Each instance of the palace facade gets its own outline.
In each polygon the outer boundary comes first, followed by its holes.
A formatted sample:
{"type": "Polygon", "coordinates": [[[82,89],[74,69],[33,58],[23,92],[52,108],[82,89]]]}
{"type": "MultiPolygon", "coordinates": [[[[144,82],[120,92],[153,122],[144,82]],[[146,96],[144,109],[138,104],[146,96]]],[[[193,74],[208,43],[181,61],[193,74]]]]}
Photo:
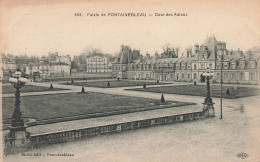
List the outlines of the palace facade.
{"type": "Polygon", "coordinates": [[[237,51],[230,51],[226,49],[226,42],[217,41],[213,34],[213,36],[208,37],[202,45],[195,44],[193,50],[189,49],[185,51],[187,57],[175,58],[167,58],[157,59],[156,57],[147,59],[145,59],[140,55],[134,59],[133,52],[130,48],[125,46],[121,46],[121,50],[119,56],[116,60],[112,65],[112,71],[114,77],[124,78],[138,80],[165,80],[169,81],[192,82],[194,81],[199,82],[203,82],[206,80],[202,74],[208,67],[214,74],[212,82],[220,83],[221,67],[221,57],[223,60],[223,83],[250,84],[258,84],[260,77],[259,68],[258,64],[260,60],[260,58],[256,58],[251,55],[246,55],[238,49],[237,51]]]}
{"type": "Polygon", "coordinates": [[[94,57],[87,58],[86,61],[86,72],[89,73],[110,73],[112,72],[111,65],[108,61],[109,60],[105,57],[94,56],[94,57]]]}
{"type": "Polygon", "coordinates": [[[57,62],[59,63],[53,62],[54,63],[46,62],[42,62],[40,63],[29,63],[26,67],[25,73],[28,75],[34,75],[36,74],[43,78],[44,78],[55,75],[56,76],[61,76],[70,75],[71,66],[66,63],[62,62],[57,62]]]}

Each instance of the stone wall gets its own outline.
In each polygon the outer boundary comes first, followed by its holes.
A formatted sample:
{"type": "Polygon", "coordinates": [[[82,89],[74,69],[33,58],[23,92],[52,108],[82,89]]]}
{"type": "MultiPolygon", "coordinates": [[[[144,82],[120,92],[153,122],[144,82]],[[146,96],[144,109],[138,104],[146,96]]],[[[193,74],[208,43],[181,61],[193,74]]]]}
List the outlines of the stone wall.
{"type": "Polygon", "coordinates": [[[85,128],[73,130],[69,130],[60,132],[56,132],[41,134],[32,135],[29,137],[28,146],[30,148],[38,147],[51,144],[64,142],[77,140],[92,137],[103,134],[107,134],[120,132],[127,131],[135,129],[150,127],[160,125],[177,123],[187,121],[197,120],[200,119],[205,118],[205,113],[206,112],[202,111],[200,112],[196,112],[184,114],[180,114],[171,116],[167,116],[156,118],[141,120],[115,124],[95,127],[85,128]]]}

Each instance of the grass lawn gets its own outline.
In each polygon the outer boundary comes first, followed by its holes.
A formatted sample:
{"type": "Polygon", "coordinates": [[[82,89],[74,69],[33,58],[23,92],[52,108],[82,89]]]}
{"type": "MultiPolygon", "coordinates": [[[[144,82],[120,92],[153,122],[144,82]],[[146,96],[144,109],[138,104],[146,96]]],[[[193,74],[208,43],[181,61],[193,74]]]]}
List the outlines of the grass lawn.
{"type": "Polygon", "coordinates": [[[148,82],[144,80],[145,81],[135,81],[121,80],[119,81],[115,80],[111,80],[113,81],[104,81],[88,82],[73,82],[75,83],[68,82],[69,85],[74,85],[79,86],[90,87],[107,88],[123,87],[138,86],[143,86],[145,82],[146,85],[150,85],[165,84],[170,84],[168,83],[156,83],[156,81],[152,82],[148,82]],[[108,86],[108,82],[109,82],[110,86],[108,86]]]}
{"type": "MultiPolygon", "coordinates": [[[[179,85],[177,86],[155,87],[154,87],[143,89],[144,88],[132,89],[128,89],[130,90],[141,91],[150,92],[174,94],[187,95],[202,96],[206,96],[206,85],[179,85]]],[[[237,87],[237,89],[235,89],[231,86],[223,86],[222,90],[223,94],[222,92],[224,98],[236,99],[237,98],[253,96],[260,95],[260,91],[258,88],[248,87],[237,87]],[[226,93],[228,88],[230,93],[228,96],[226,93]]],[[[210,88],[211,88],[210,91],[212,97],[220,97],[220,85],[211,85],[210,88]]]]}
{"type": "MultiPolygon", "coordinates": [[[[51,89],[48,87],[41,87],[29,85],[25,85],[25,86],[20,89],[20,90],[22,93],[25,92],[34,92],[49,91],[55,91],[60,90],[64,90],[66,89],[55,88],[55,87],[52,89],[51,89]]],[[[14,93],[16,90],[13,86],[9,85],[11,86],[2,86],[2,94],[14,93]]]]}
{"type": "MultiPolygon", "coordinates": [[[[157,100],[150,99],[133,97],[117,95],[113,95],[100,93],[88,93],[81,93],[59,94],[51,95],[31,96],[21,97],[21,109],[23,117],[28,117],[35,118],[38,120],[51,120],[45,123],[51,123],[50,121],[55,118],[72,117],[60,120],[59,121],[73,120],[78,119],[93,117],[112,115],[126,113],[156,109],[167,108],[171,107],[188,105],[194,103],[174,102],[167,102],[161,105],[160,98],[157,100]]],[[[5,120],[12,117],[12,114],[14,109],[14,105],[15,97],[8,97],[3,99],[3,104],[2,108],[3,118],[5,120]]],[[[53,122],[57,122],[57,120],[53,120],[53,122]]]]}

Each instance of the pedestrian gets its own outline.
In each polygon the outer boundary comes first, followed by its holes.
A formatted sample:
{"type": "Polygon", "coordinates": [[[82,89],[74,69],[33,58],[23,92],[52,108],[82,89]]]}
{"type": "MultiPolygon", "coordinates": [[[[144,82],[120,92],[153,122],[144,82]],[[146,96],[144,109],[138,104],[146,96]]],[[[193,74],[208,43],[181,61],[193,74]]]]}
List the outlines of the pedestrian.
{"type": "Polygon", "coordinates": [[[244,113],[244,105],[241,105],[240,109],[240,113],[244,113]]]}

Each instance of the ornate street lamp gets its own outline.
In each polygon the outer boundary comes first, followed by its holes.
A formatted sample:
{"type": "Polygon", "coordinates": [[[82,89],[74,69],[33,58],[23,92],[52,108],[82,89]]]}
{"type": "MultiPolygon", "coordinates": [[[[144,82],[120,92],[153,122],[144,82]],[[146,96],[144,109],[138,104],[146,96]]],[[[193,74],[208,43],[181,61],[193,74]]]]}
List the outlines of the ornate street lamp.
{"type": "Polygon", "coordinates": [[[15,108],[13,113],[11,127],[22,127],[24,126],[24,122],[22,118],[21,119],[20,103],[21,103],[20,98],[20,88],[22,88],[25,84],[27,81],[27,79],[20,76],[22,75],[22,74],[20,70],[18,68],[17,70],[14,74],[9,80],[16,90],[15,95],[16,99],[15,100],[15,108]]]}
{"type": "Polygon", "coordinates": [[[5,135],[5,148],[10,151],[5,152],[8,154],[11,153],[16,150],[15,149],[16,146],[20,146],[26,144],[27,138],[29,134],[26,130],[27,126],[24,123],[24,121],[21,116],[20,105],[21,101],[20,100],[20,88],[22,88],[25,84],[27,81],[27,79],[22,77],[22,74],[20,70],[18,68],[17,70],[9,80],[16,90],[15,95],[15,107],[12,118],[11,127],[9,127],[10,132],[9,133],[5,135]]]}
{"type": "Polygon", "coordinates": [[[206,80],[207,90],[206,97],[203,104],[204,105],[203,107],[203,111],[207,113],[206,116],[210,117],[215,116],[214,108],[213,106],[214,104],[211,97],[210,96],[210,78],[214,77],[213,76],[213,74],[214,73],[210,72],[209,68],[207,68],[207,72],[205,72],[201,75],[205,76],[206,80]]]}

